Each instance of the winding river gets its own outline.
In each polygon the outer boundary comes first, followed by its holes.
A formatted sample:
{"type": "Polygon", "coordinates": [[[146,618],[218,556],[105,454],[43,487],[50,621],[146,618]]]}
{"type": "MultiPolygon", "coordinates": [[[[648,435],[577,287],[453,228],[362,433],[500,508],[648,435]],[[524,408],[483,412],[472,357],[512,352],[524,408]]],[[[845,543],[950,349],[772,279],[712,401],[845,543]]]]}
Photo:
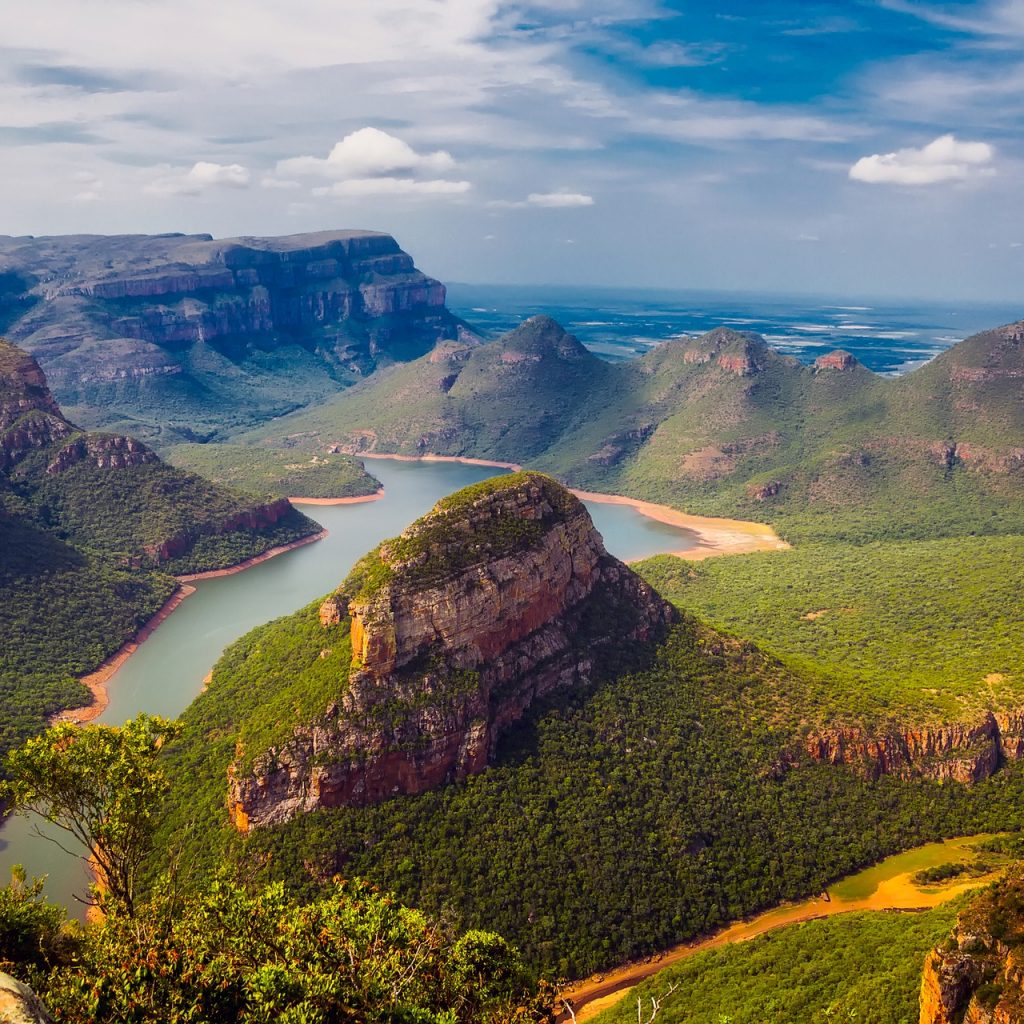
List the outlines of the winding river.
{"type": "MultiPolygon", "coordinates": [[[[492,468],[445,462],[404,462],[379,460],[369,467],[386,488],[382,499],[360,504],[304,507],[305,511],[327,528],[328,536],[235,574],[194,582],[196,592],[185,600],[130,657],[108,683],[110,704],[96,721],[117,725],[141,712],[176,718],[202,689],[203,681],[226,646],[257,625],[294,611],[337,586],[357,559],[381,540],[394,535],[449,493],[504,471],[492,468]]],[[[74,894],[85,892],[88,880],[84,863],[36,834],[36,825],[23,817],[13,817],[0,830],[0,885],[14,864],[24,864],[30,875],[48,875],[47,890],[49,897],[80,913],[74,894]]],[[[648,518],[629,505],[586,502],[609,551],[625,561],[695,547],[698,539],[691,532],[648,518]]]]}

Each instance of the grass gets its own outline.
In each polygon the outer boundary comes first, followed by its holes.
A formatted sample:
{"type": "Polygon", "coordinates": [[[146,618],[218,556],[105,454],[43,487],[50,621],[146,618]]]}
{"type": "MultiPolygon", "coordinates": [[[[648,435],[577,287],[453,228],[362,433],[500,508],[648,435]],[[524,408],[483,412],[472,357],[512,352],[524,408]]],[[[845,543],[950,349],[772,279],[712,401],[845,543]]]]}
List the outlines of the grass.
{"type": "Polygon", "coordinates": [[[804,670],[830,681],[832,712],[843,717],[880,721],[889,718],[920,724],[968,718],[986,709],[1019,706],[1024,692],[1024,613],[1018,597],[1024,582],[1024,537],[1009,536],[862,545],[805,545],[786,551],[754,554],[689,563],[664,555],[635,567],[668,598],[722,630],[750,639],[797,670],[804,670]]]}
{"type": "Polygon", "coordinates": [[[291,449],[278,449],[228,444],[209,443],[205,444],[182,444],[166,449],[162,454],[170,464],[198,475],[215,483],[260,495],[335,498],[371,495],[378,491],[379,483],[366,472],[362,464],[351,456],[330,453],[314,454],[304,453],[291,449]]]}

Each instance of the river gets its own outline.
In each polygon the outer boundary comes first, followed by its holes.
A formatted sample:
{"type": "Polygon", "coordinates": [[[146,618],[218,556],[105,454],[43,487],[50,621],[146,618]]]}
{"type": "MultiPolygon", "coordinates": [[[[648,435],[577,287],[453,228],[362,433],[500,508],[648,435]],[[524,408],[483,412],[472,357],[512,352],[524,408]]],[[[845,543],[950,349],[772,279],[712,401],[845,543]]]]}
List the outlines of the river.
{"type": "MultiPolygon", "coordinates": [[[[504,471],[492,468],[441,462],[405,462],[376,460],[368,468],[384,484],[385,497],[370,503],[333,506],[304,506],[305,511],[329,530],[325,539],[296,549],[235,574],[194,582],[196,592],[182,603],[135,652],[108,683],[110,704],[96,721],[117,725],[141,712],[176,718],[201,691],[203,681],[226,646],[256,626],[293,611],[338,586],[356,560],[380,541],[396,534],[449,493],[504,471]]],[[[73,895],[85,892],[88,880],[84,864],[36,834],[36,825],[26,818],[14,817],[0,828],[0,884],[14,864],[23,863],[30,875],[48,875],[47,894],[80,916],[82,908],[73,895]]],[[[630,506],[587,502],[588,508],[610,552],[625,561],[695,546],[694,534],[646,517],[630,506]]]]}

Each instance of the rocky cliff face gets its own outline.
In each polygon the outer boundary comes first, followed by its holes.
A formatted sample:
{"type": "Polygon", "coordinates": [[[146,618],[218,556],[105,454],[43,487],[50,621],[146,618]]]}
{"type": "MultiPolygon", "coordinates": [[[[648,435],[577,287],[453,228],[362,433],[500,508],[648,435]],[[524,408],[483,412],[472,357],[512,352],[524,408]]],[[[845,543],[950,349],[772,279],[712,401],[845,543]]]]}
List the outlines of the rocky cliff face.
{"type": "Polygon", "coordinates": [[[958,917],[957,925],[949,939],[929,954],[924,965],[920,994],[920,1024],[1021,1024],[1024,1020],[1024,867],[1018,865],[1008,872],[1006,878],[976,898],[958,917]]]}
{"type": "Polygon", "coordinates": [[[607,554],[584,506],[557,483],[539,474],[525,473],[495,479],[444,500],[427,516],[365,558],[342,587],[321,605],[320,621],[325,631],[349,625],[352,648],[351,674],[338,682],[338,699],[320,720],[297,730],[288,743],[257,755],[248,771],[238,761],[229,774],[228,800],[235,825],[243,831],[276,823],[321,807],[374,804],[396,794],[415,794],[485,769],[502,734],[535,702],[557,690],[586,684],[594,675],[594,653],[604,647],[648,640],[674,618],[672,607],[620,562],[607,554]]]}
{"type": "Polygon", "coordinates": [[[47,447],[68,436],[74,429],[63,417],[47,385],[45,377],[37,363],[30,355],[0,339],[0,469],[8,469],[31,451],[47,447]]]}
{"type": "Polygon", "coordinates": [[[975,721],[924,728],[871,733],[859,728],[837,729],[814,733],[806,739],[805,748],[813,760],[836,765],[842,764],[858,766],[873,778],[888,774],[972,783],[989,778],[1002,764],[1024,758],[1024,712],[988,712],[975,721]]]}
{"type": "MultiPolygon", "coordinates": [[[[163,464],[156,453],[137,439],[117,434],[84,432],[64,418],[35,359],[15,346],[0,339],[0,486],[15,480],[23,497],[32,502],[40,488],[46,488],[57,508],[65,504],[67,480],[73,468],[81,466],[103,471],[86,490],[105,492],[116,484],[137,489],[142,486],[140,475],[131,473],[138,467],[155,466],[164,476],[162,484],[146,492],[152,501],[140,514],[159,519],[166,506],[176,504],[185,474],[163,464]]],[[[169,561],[188,552],[200,537],[270,530],[297,517],[288,500],[261,501],[215,488],[212,484],[200,484],[209,490],[208,501],[195,493],[196,478],[189,478],[190,500],[198,502],[197,515],[172,516],[175,527],[157,541],[130,548],[139,553],[125,557],[135,568],[169,561]]],[[[108,515],[129,518],[140,515],[138,507],[129,512],[112,497],[108,515]]],[[[298,532],[315,533],[317,524],[306,520],[298,532]]],[[[44,517],[49,525],[54,525],[54,511],[51,507],[44,517]]],[[[102,496],[94,493],[98,508],[103,506],[102,496]]]]}
{"type": "Polygon", "coordinates": [[[0,238],[0,276],[20,282],[24,311],[9,328],[9,336],[39,357],[61,402],[97,410],[88,426],[100,426],[126,416],[140,423],[135,432],[144,434],[175,425],[186,432],[189,423],[252,422],[329,394],[347,381],[371,371],[379,361],[407,360],[427,353],[438,340],[458,337],[462,325],[445,309],[445,286],[419,272],[391,236],[373,232],[339,231],[281,237],[214,240],[209,236],[72,236],[49,238],[0,238]]]}

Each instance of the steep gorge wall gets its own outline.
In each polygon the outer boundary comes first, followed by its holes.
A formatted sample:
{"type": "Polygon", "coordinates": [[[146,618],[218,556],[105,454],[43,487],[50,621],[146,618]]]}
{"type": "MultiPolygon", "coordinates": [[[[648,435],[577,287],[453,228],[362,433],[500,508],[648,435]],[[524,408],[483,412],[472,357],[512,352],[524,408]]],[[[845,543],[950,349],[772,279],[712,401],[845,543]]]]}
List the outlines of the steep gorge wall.
{"type": "Polygon", "coordinates": [[[438,340],[458,338],[466,329],[447,309],[445,286],[420,272],[391,236],[374,232],[334,231],[281,237],[215,240],[208,236],[64,236],[49,238],[0,238],[0,275],[24,289],[7,335],[39,358],[59,399],[87,426],[98,427],[129,419],[139,437],[157,437],[169,429],[192,440],[211,436],[220,424],[252,424],[330,394],[383,362],[407,360],[428,353],[438,340]]]}
{"type": "Polygon", "coordinates": [[[857,766],[874,778],[889,774],[973,783],[989,778],[1002,764],[1020,760],[1024,755],[1024,711],[986,712],[973,722],[962,722],[932,727],[897,729],[875,734],[859,728],[840,728],[812,733],[805,742],[805,750],[812,760],[822,763],[857,766]]]}

